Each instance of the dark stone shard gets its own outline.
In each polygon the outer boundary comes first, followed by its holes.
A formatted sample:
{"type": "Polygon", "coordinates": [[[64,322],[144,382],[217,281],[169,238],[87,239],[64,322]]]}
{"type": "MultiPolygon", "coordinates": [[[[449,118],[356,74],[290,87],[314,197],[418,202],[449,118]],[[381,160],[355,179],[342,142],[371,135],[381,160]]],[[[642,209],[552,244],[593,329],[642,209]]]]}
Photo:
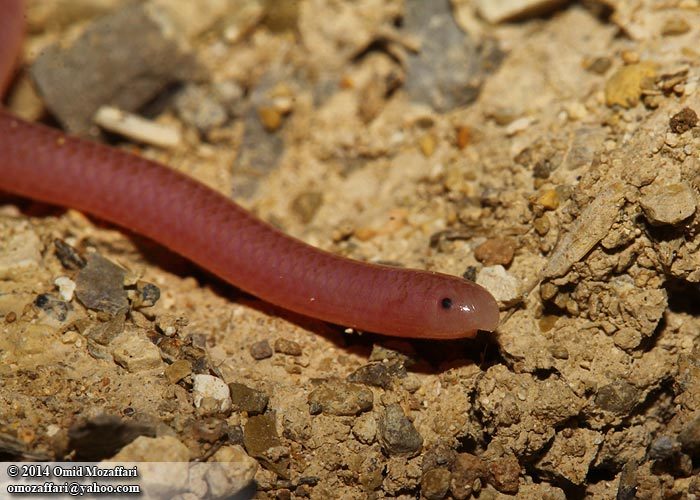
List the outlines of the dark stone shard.
{"type": "Polygon", "coordinates": [[[636,405],[640,395],[640,390],[627,382],[623,380],[619,380],[600,388],[595,398],[596,405],[602,409],[618,415],[628,415],[636,405]]]}
{"type": "Polygon", "coordinates": [[[55,253],[64,268],[70,270],[78,270],[82,268],[86,265],[86,260],[78,253],[76,249],[58,238],[54,240],[55,253]]]}
{"type": "Polygon", "coordinates": [[[272,460],[267,455],[267,451],[273,448],[280,447],[282,444],[276,428],[274,415],[270,414],[251,416],[245,425],[243,439],[244,446],[247,452],[250,456],[260,460],[263,465],[283,478],[288,478],[289,457],[280,457],[276,460],[272,460]]]}
{"type": "Polygon", "coordinates": [[[108,345],[115,338],[124,331],[125,321],[125,314],[123,313],[118,314],[108,321],[101,323],[97,323],[87,328],[85,332],[86,337],[103,346],[108,345]]]}
{"type": "Polygon", "coordinates": [[[250,415],[256,415],[264,413],[267,407],[270,398],[262,392],[251,388],[239,383],[230,383],[229,386],[231,398],[234,410],[247,412],[250,415]]]}
{"type": "Polygon", "coordinates": [[[359,368],[348,376],[347,380],[350,382],[359,383],[367,385],[379,387],[387,389],[391,386],[392,377],[392,373],[389,366],[384,363],[370,363],[359,368]]]}
{"type": "Polygon", "coordinates": [[[82,304],[89,309],[106,312],[114,315],[121,311],[125,311],[128,307],[127,293],[124,287],[125,270],[96,253],[90,255],[86,266],[76,274],[76,295],[82,304]]]}

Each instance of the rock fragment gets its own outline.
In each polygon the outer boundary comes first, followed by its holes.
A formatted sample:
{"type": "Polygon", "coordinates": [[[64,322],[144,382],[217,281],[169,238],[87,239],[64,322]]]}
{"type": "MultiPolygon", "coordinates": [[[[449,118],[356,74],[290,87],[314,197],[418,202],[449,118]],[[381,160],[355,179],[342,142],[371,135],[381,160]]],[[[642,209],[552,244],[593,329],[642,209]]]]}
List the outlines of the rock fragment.
{"type": "Polygon", "coordinates": [[[85,307],[98,311],[102,311],[115,314],[128,308],[127,292],[124,288],[125,270],[95,252],[88,257],[86,266],[79,271],[76,276],[76,296],[85,307]]]}
{"type": "Polygon", "coordinates": [[[184,38],[165,12],[148,3],[135,3],[127,6],[92,22],[81,36],[69,48],[53,45],[43,50],[29,70],[46,105],[69,132],[83,134],[90,130],[93,117],[101,105],[109,104],[127,111],[134,111],[152,99],[156,94],[175,81],[191,79],[202,72],[191,52],[184,46],[184,38]]]}
{"type": "Polygon", "coordinates": [[[311,392],[308,397],[309,406],[311,414],[317,414],[321,413],[341,416],[350,416],[358,414],[371,409],[373,405],[373,393],[367,388],[359,384],[351,383],[346,383],[341,381],[329,380],[311,392]]]}
{"type": "Polygon", "coordinates": [[[686,183],[675,183],[656,187],[650,192],[644,194],[639,201],[641,207],[648,221],[653,225],[674,225],[680,223],[694,214],[696,210],[696,201],[694,192],[686,183]]]}
{"type": "Polygon", "coordinates": [[[519,489],[519,479],[521,467],[517,459],[514,455],[509,454],[492,461],[488,462],[488,475],[489,481],[499,492],[507,494],[516,494],[519,489]]]}
{"type": "Polygon", "coordinates": [[[292,356],[301,356],[302,352],[301,346],[297,342],[282,338],[277,338],[274,344],[274,348],[275,352],[286,354],[292,356]]]}
{"type": "Polygon", "coordinates": [[[698,125],[698,114],[692,109],[687,107],[672,116],[669,122],[669,126],[672,132],[679,134],[680,135],[698,125]]]}
{"type": "Polygon", "coordinates": [[[249,417],[244,429],[244,446],[249,455],[260,460],[270,469],[284,477],[286,477],[289,464],[289,458],[284,452],[276,427],[274,415],[267,414],[249,417]]]}
{"type": "Polygon", "coordinates": [[[637,105],[641,98],[643,91],[652,87],[656,74],[656,66],[650,62],[638,62],[640,63],[631,64],[624,66],[616,71],[609,79],[606,83],[605,90],[606,106],[611,107],[616,105],[626,108],[631,108],[637,105]]]}
{"type": "Polygon", "coordinates": [[[459,453],[452,466],[452,473],[450,490],[455,498],[461,500],[467,499],[480,491],[482,483],[485,480],[487,472],[486,465],[480,458],[468,453],[459,453]]]}
{"type": "Polygon", "coordinates": [[[204,400],[208,398],[216,402],[216,410],[221,413],[227,413],[231,408],[231,400],[229,388],[223,380],[215,376],[204,374],[197,374],[193,376],[193,401],[196,408],[202,407],[204,400]]]}
{"type": "Polygon", "coordinates": [[[394,403],[387,406],[380,416],[378,424],[378,437],[383,450],[390,456],[397,455],[413,456],[419,452],[423,444],[423,439],[416,429],[411,421],[405,415],[400,405],[394,403]]]}
{"type": "Polygon", "coordinates": [[[185,360],[181,359],[176,361],[170,365],[165,369],[165,373],[166,377],[170,383],[174,384],[178,382],[184,378],[192,373],[192,364],[189,360],[185,360]]]}
{"type": "Polygon", "coordinates": [[[257,360],[265,359],[271,357],[273,353],[271,346],[267,340],[263,340],[255,343],[250,346],[249,350],[252,357],[257,360]]]}
{"type": "Polygon", "coordinates": [[[497,300],[507,304],[515,302],[521,298],[521,286],[520,282],[516,277],[511,275],[502,265],[493,265],[495,266],[486,267],[481,270],[477,276],[476,283],[487,289],[497,300]]]}
{"type": "Polygon", "coordinates": [[[448,1],[427,1],[413,0],[406,3],[405,28],[407,32],[419,38],[421,42],[419,52],[407,56],[407,75],[405,88],[410,98],[414,101],[428,104],[438,111],[447,111],[474,101],[478,95],[481,86],[482,62],[476,44],[471,37],[459,28],[455,21],[448,1]]]}
{"type": "Polygon", "coordinates": [[[161,366],[162,362],[160,352],[156,346],[146,338],[140,335],[138,331],[132,330],[127,330],[115,338],[110,345],[111,349],[111,353],[116,363],[122,366],[132,373],[157,368],[161,366]]]}
{"type": "Polygon", "coordinates": [[[700,414],[699,414],[684,426],[678,436],[678,441],[681,443],[683,451],[689,454],[694,458],[698,458],[700,455],[700,414]]]}
{"type": "Polygon", "coordinates": [[[500,265],[505,266],[509,266],[513,259],[515,251],[515,244],[511,239],[503,238],[490,238],[474,249],[474,257],[486,266],[500,265]]]}
{"type": "Polygon", "coordinates": [[[450,486],[450,481],[451,475],[449,469],[440,467],[431,469],[424,473],[421,479],[421,493],[427,500],[440,500],[445,497],[450,486]]]}
{"type": "Polygon", "coordinates": [[[233,409],[235,411],[240,411],[248,413],[248,415],[256,415],[264,413],[267,407],[269,401],[269,397],[261,391],[256,390],[240,383],[230,383],[229,386],[233,409]]]}

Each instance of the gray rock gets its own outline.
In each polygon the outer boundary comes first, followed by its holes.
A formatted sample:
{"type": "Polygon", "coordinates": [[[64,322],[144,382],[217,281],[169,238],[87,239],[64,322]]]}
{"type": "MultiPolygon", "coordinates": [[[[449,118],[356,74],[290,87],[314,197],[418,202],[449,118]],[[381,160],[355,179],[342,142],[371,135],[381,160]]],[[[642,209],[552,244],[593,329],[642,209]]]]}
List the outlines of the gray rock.
{"type": "Polygon", "coordinates": [[[185,87],[176,97],[174,104],[180,118],[187,124],[196,128],[200,133],[205,134],[210,130],[224,124],[228,118],[225,108],[212,96],[212,92],[208,91],[206,87],[199,86],[191,84],[185,87]]]}
{"type": "Polygon", "coordinates": [[[482,84],[484,60],[491,58],[490,65],[497,66],[501,57],[496,50],[492,54],[482,55],[474,41],[455,24],[449,0],[408,0],[406,3],[405,30],[421,39],[420,52],[407,56],[407,76],[405,88],[412,100],[430,105],[437,111],[443,112],[469,104],[477,98],[482,84]]]}
{"type": "Polygon", "coordinates": [[[623,380],[619,380],[600,388],[595,398],[595,404],[602,409],[620,415],[627,415],[637,405],[641,390],[623,380]]]}
{"type": "Polygon", "coordinates": [[[83,305],[89,309],[106,312],[113,314],[126,310],[128,306],[127,293],[124,287],[125,270],[94,252],[88,258],[86,266],[80,270],[76,276],[76,296],[83,305]]]}
{"type": "Polygon", "coordinates": [[[390,404],[385,409],[379,419],[379,440],[384,451],[390,456],[397,455],[403,455],[412,456],[417,454],[422,447],[423,441],[422,437],[415,428],[413,424],[405,415],[400,405],[396,404],[390,404]]]}
{"type": "Polygon", "coordinates": [[[158,93],[175,81],[191,79],[202,72],[193,55],[183,44],[183,37],[169,21],[168,15],[148,3],[136,3],[93,21],[84,32],[71,46],[64,48],[57,44],[46,48],[31,67],[30,72],[46,105],[69,132],[83,134],[90,130],[93,116],[101,105],[109,104],[126,111],[134,111],[152,99],[158,93]]]}
{"type": "Polygon", "coordinates": [[[250,346],[249,350],[252,357],[257,360],[265,359],[271,357],[273,353],[271,346],[267,340],[263,340],[255,343],[250,346]]]}

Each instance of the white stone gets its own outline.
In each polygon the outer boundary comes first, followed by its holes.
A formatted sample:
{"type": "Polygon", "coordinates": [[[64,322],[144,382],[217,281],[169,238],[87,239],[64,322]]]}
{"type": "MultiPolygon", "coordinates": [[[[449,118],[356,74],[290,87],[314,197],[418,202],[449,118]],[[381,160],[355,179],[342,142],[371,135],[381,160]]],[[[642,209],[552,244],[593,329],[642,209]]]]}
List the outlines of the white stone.
{"type": "Polygon", "coordinates": [[[64,276],[60,276],[54,280],[54,284],[58,287],[60,297],[67,302],[69,302],[72,300],[76,287],[76,283],[68,277],[64,276]]]}
{"type": "Polygon", "coordinates": [[[205,398],[211,398],[217,401],[219,411],[224,412],[230,410],[232,404],[228,385],[220,378],[205,374],[197,374],[193,376],[193,398],[195,407],[199,408],[205,398]]]}
{"type": "Polygon", "coordinates": [[[476,283],[487,289],[497,300],[506,304],[514,302],[520,299],[521,295],[521,288],[520,281],[515,277],[508,273],[502,265],[493,265],[495,266],[484,267],[477,275],[476,283]]]}

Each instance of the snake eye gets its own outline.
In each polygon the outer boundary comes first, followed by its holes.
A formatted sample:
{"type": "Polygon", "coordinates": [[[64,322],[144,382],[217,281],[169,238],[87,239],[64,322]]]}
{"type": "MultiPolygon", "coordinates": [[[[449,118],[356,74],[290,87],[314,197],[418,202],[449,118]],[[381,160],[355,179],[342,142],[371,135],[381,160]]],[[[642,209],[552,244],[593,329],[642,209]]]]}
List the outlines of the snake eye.
{"type": "Polygon", "coordinates": [[[450,297],[446,297],[442,299],[441,299],[440,303],[442,308],[446,310],[447,310],[451,309],[453,304],[452,299],[448,298],[450,297]]]}

